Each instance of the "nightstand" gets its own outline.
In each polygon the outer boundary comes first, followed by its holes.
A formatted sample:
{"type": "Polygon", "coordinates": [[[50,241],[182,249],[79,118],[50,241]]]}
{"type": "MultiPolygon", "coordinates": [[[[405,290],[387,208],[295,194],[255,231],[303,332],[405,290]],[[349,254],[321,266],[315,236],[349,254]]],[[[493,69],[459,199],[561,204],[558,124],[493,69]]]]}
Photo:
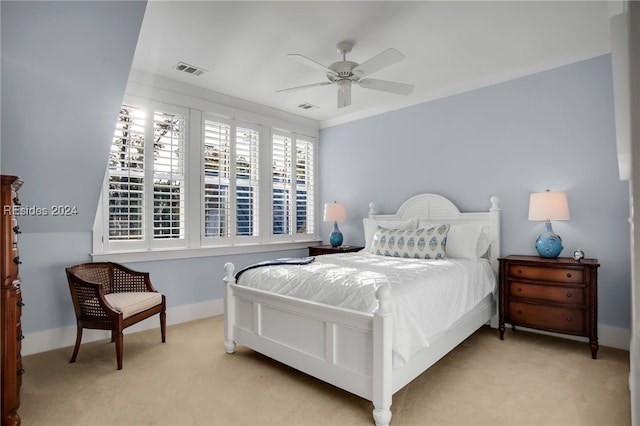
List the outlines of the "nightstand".
{"type": "Polygon", "coordinates": [[[353,246],[343,245],[335,247],[328,245],[319,245],[315,246],[309,246],[309,256],[315,256],[327,254],[356,252],[361,250],[365,247],[359,246],[353,246]]]}
{"type": "Polygon", "coordinates": [[[569,258],[548,259],[535,256],[509,256],[500,259],[499,280],[499,331],[500,339],[504,339],[505,323],[511,324],[513,331],[517,325],[557,333],[588,337],[592,358],[596,359],[598,349],[597,322],[597,269],[599,265],[597,259],[583,259],[579,261],[569,258]]]}

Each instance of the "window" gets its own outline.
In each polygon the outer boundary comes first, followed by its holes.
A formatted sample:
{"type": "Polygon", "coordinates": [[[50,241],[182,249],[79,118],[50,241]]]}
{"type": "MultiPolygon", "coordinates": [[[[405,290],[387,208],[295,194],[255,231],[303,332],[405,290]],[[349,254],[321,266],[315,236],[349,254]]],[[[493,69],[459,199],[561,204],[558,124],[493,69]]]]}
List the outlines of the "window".
{"type": "Polygon", "coordinates": [[[203,172],[204,190],[203,199],[204,236],[210,244],[222,243],[239,239],[251,240],[247,237],[259,237],[259,206],[260,202],[259,155],[260,130],[257,126],[241,125],[215,118],[205,118],[203,152],[204,163],[203,172]]]}
{"type": "Polygon", "coordinates": [[[231,128],[229,124],[206,120],[204,127],[204,142],[203,146],[204,170],[204,204],[203,208],[204,216],[204,237],[230,237],[230,212],[229,189],[231,172],[230,168],[231,162],[231,128]]]}
{"type": "Polygon", "coordinates": [[[185,114],[182,114],[155,109],[123,105],[117,121],[110,153],[107,176],[108,181],[107,212],[108,224],[107,243],[110,248],[133,247],[150,247],[157,241],[156,245],[182,245],[185,235],[185,114]],[[162,239],[171,243],[159,243],[162,239]]]}
{"type": "Polygon", "coordinates": [[[144,207],[145,159],[144,142],[145,114],[141,109],[123,105],[119,115],[111,148],[108,169],[108,241],[126,241],[143,240],[145,236],[144,229],[144,207]]]}
{"type": "Polygon", "coordinates": [[[272,191],[273,235],[279,235],[314,234],[315,230],[314,213],[314,160],[314,147],[312,141],[296,135],[279,132],[274,132],[272,139],[272,191]]]}
{"type": "Polygon", "coordinates": [[[155,111],[154,115],[153,164],[153,235],[155,239],[185,239],[185,156],[184,117],[169,113],[155,111]]]}
{"type": "Polygon", "coordinates": [[[170,248],[195,250],[242,246],[244,251],[251,251],[251,245],[262,248],[272,243],[313,241],[317,239],[315,193],[315,138],[196,109],[183,108],[136,98],[128,98],[128,103],[122,106],[116,125],[102,198],[102,224],[96,228],[99,238],[94,238],[94,252],[108,254],[125,250],[150,252],[161,248],[165,254],[170,248]]]}

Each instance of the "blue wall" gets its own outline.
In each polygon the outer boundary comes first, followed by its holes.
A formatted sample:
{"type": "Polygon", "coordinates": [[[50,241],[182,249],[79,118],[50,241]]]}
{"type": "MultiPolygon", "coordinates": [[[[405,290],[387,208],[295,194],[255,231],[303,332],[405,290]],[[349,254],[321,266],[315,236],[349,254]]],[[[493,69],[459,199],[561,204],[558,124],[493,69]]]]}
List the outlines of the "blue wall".
{"type": "MultiPolygon", "coordinates": [[[[463,212],[488,209],[490,195],[499,195],[502,212],[502,254],[535,254],[534,241],[543,228],[543,223],[527,221],[529,193],[548,189],[567,192],[571,215],[570,221],[553,223],[554,230],[563,238],[565,249],[561,255],[570,256],[574,249],[582,248],[588,257],[598,258],[601,264],[599,276],[599,322],[621,328],[630,328],[630,256],[628,184],[618,179],[613,107],[611,64],[610,54],[578,63],[419,105],[322,130],[320,136],[321,202],[339,200],[347,204],[348,221],[340,226],[345,236],[345,244],[364,243],[361,218],[366,217],[369,202],[375,202],[379,213],[392,213],[410,196],[425,192],[439,193],[453,200],[463,212]]],[[[330,228],[325,223],[322,235],[328,235],[330,228]]]]}

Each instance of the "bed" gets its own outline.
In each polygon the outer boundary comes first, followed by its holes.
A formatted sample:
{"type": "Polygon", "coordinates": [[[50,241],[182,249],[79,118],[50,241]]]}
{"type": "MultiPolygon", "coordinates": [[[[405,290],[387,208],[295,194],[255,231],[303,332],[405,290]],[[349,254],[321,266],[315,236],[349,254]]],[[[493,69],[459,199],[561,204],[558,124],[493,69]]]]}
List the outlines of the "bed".
{"type": "MultiPolygon", "coordinates": [[[[462,213],[450,200],[436,194],[420,194],[410,198],[401,205],[395,214],[376,214],[373,202],[364,221],[366,246],[362,252],[319,256],[315,259],[305,259],[305,265],[263,266],[246,270],[237,280],[235,266],[231,263],[225,264],[224,291],[225,320],[224,335],[226,353],[233,353],[237,345],[245,346],[317,378],[371,401],[375,424],[381,426],[390,424],[392,395],[435,363],[484,324],[495,323],[497,293],[498,259],[500,252],[500,211],[497,197],[491,197],[489,211],[462,213]],[[398,305],[415,284],[399,282],[411,276],[439,281],[420,271],[424,264],[449,271],[468,266],[480,271],[481,277],[468,272],[454,272],[453,277],[468,276],[471,283],[490,280],[489,289],[471,299],[462,313],[435,315],[447,317],[447,322],[428,331],[418,327],[435,324],[434,317],[415,321],[417,330],[412,337],[406,337],[407,318],[399,315],[406,308],[398,305]],[[360,291],[365,302],[335,306],[331,301],[336,295],[302,299],[295,291],[287,293],[282,288],[308,287],[307,277],[318,276],[321,269],[330,269],[334,281],[343,286],[351,278],[343,277],[342,272],[348,270],[374,283],[360,291]],[[404,251],[397,252],[385,250],[383,235],[404,236],[422,232],[434,225],[436,229],[446,224],[447,249],[444,258],[438,255],[429,260],[414,260],[404,251]],[[399,265],[406,271],[393,275],[401,278],[370,278],[387,265],[399,265]],[[280,289],[265,288],[267,277],[287,277],[289,285],[280,285],[280,289]],[[421,333],[424,340],[418,345],[413,339],[421,333]],[[306,284],[296,286],[297,280],[306,284]]],[[[453,297],[458,297],[464,290],[454,290],[453,297]]],[[[442,306],[450,304],[437,299],[442,306]]],[[[359,299],[350,295],[344,299],[359,299]]],[[[319,283],[323,291],[326,283],[319,283]]]]}

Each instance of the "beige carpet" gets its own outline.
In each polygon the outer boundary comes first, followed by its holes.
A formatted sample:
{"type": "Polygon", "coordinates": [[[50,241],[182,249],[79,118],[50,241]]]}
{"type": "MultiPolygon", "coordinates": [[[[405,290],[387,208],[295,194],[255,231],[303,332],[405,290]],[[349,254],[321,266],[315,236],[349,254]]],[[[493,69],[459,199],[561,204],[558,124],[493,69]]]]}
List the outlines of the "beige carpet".
{"type": "MultiPolygon", "coordinates": [[[[231,355],[225,354],[222,333],[222,316],[168,327],[166,344],[161,344],[159,329],[125,335],[124,370],[116,371],[114,346],[107,341],[89,343],[82,346],[76,364],[68,364],[71,347],[25,357],[20,413],[23,425],[172,425],[372,425],[371,403],[244,348],[231,355]]],[[[496,329],[483,328],[394,396],[392,425],[577,425],[617,426],[631,424],[628,384],[629,352],[603,347],[599,350],[599,360],[592,360],[587,344],[523,331],[507,332],[504,342],[498,339],[496,329]]]]}

